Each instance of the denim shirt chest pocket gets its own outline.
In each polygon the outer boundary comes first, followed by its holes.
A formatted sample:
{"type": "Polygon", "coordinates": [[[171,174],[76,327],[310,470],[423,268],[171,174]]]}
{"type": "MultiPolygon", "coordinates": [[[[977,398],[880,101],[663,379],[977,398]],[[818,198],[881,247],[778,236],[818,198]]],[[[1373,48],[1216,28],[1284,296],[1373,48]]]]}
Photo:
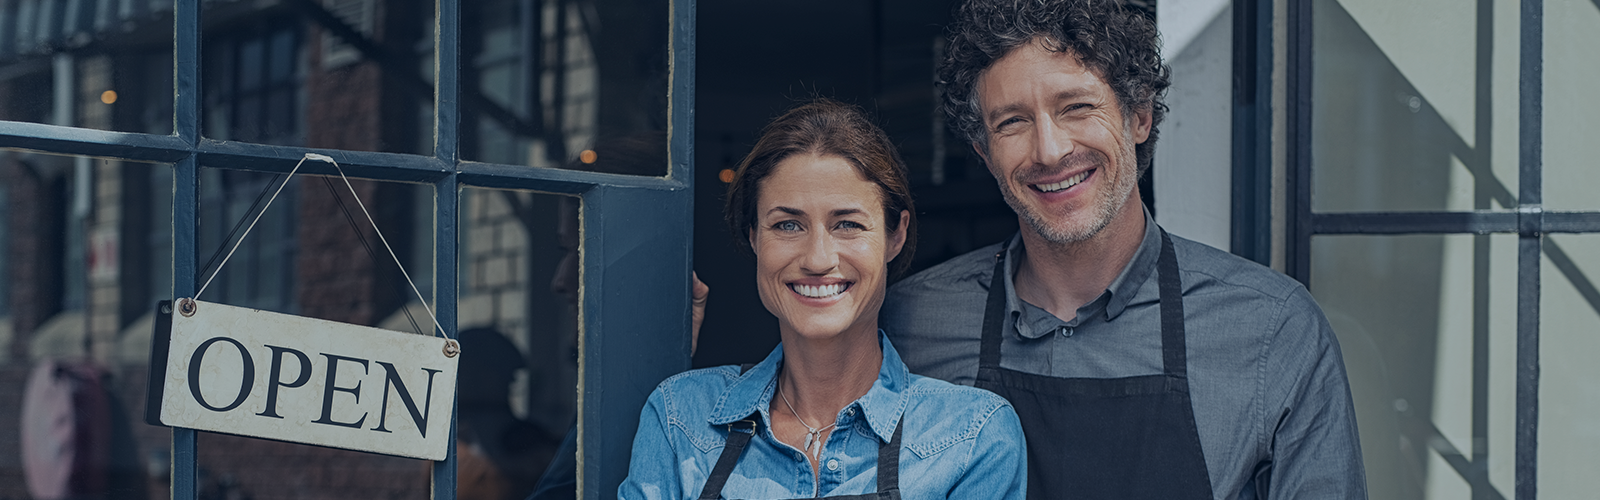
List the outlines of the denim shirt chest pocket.
{"type": "Polygon", "coordinates": [[[664,382],[660,387],[669,427],[677,430],[680,437],[688,442],[701,453],[711,453],[722,448],[727,438],[728,426],[712,426],[706,422],[707,409],[720,406],[720,391],[707,390],[713,387],[719,388],[731,383],[740,377],[739,366],[726,366],[713,369],[715,373],[722,376],[720,383],[704,384],[704,378],[673,381],[689,372],[667,379],[670,383],[664,382]]]}
{"type": "MultiPolygon", "coordinates": [[[[983,428],[995,411],[1006,405],[1005,401],[997,396],[986,394],[979,396],[967,387],[946,386],[937,388],[914,387],[906,392],[909,403],[906,413],[910,419],[908,430],[916,429],[916,439],[906,439],[904,448],[912,452],[920,460],[929,460],[941,454],[971,449],[983,428]],[[969,418],[927,418],[934,415],[963,415],[969,418]],[[949,407],[948,402],[966,402],[959,408],[949,407]],[[966,393],[961,397],[953,397],[956,393],[966,393]]],[[[953,457],[947,457],[940,462],[948,464],[953,457]]],[[[966,460],[957,461],[965,469],[966,460]]]]}

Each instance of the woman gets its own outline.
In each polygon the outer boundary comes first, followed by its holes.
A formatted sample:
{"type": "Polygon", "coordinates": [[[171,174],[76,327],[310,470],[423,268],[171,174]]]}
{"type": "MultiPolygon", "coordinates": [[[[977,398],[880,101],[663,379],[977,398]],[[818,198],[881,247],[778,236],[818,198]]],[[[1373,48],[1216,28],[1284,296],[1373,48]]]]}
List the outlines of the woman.
{"type": "Polygon", "coordinates": [[[756,256],[758,289],[765,307],[778,318],[782,343],[763,361],[747,370],[732,366],[690,371],[663,381],[648,399],[634,443],[629,475],[618,491],[622,499],[746,498],[1025,498],[1025,448],[1018,418],[1007,402],[992,393],[910,374],[876,323],[890,275],[908,267],[916,230],[905,169],[887,136],[854,107],[820,98],[777,117],[741,164],[729,189],[725,215],[731,228],[756,256]]]}

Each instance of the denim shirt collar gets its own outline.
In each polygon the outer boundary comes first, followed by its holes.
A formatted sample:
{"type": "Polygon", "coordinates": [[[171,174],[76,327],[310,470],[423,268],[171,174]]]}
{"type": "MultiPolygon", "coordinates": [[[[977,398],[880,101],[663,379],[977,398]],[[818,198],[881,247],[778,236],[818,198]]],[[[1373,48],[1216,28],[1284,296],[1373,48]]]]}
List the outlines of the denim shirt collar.
{"type": "MultiPolygon", "coordinates": [[[[910,382],[910,372],[880,328],[878,335],[883,356],[878,378],[866,394],[841,410],[841,414],[853,407],[860,408],[871,431],[884,442],[888,442],[908,403],[905,391],[910,382]]],[[[708,419],[710,425],[725,425],[742,420],[753,414],[760,413],[762,420],[770,422],[768,411],[772,399],[775,395],[776,378],[783,359],[783,346],[781,342],[767,358],[743,374],[724,391],[708,419]]],[[[836,421],[844,424],[845,418],[836,416],[836,421]]]]}
{"type": "MultiPolygon", "coordinates": [[[[1142,208],[1145,220],[1144,236],[1134,255],[1102,295],[1079,309],[1077,317],[1070,323],[1074,325],[1103,308],[1105,320],[1109,322],[1121,314],[1153,272],[1159,255],[1161,242],[1160,229],[1147,209],[1142,208]]],[[[1024,303],[1016,294],[1014,279],[1025,249],[1019,232],[1008,241],[1004,257],[1006,261],[1004,285],[1007,293],[1007,311],[1017,333],[1025,338],[1036,339],[1050,333],[1051,329],[1035,329],[1021,321],[1024,303]]]]}

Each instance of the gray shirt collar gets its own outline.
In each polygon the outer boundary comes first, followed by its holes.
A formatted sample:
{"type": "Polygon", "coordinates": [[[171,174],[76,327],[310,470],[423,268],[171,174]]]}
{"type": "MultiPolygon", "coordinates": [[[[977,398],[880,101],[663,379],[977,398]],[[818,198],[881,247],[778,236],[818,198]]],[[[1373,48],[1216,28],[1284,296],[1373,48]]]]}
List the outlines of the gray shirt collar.
{"type": "MultiPolygon", "coordinates": [[[[1123,312],[1127,305],[1154,271],[1160,249],[1160,230],[1147,209],[1143,211],[1145,218],[1145,232],[1141,242],[1133,257],[1103,293],[1094,300],[1080,307],[1074,320],[1062,322],[1058,317],[1052,322],[1074,328],[1087,318],[1103,310],[1105,321],[1112,321],[1123,312]]],[[[1019,299],[1015,290],[1014,278],[1025,251],[1020,232],[1009,240],[1004,258],[1006,274],[1004,284],[1007,295],[1007,309],[1011,322],[1019,335],[1029,339],[1038,338],[1052,332],[1053,328],[1043,327],[1036,322],[1022,319],[1039,315],[1053,317],[1042,309],[1019,299]],[[1031,309],[1030,314],[1024,315],[1024,309],[1031,309]]]]}

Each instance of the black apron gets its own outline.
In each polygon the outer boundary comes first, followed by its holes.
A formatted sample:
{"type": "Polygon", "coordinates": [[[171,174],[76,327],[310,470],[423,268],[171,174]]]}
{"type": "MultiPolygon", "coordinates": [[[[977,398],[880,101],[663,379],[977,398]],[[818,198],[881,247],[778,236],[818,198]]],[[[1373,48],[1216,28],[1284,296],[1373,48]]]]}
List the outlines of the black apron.
{"type": "MultiPolygon", "coordinates": [[[[740,456],[754,434],[759,412],[746,419],[729,424],[729,432],[724,448],[712,470],[698,498],[702,500],[716,500],[721,498],[721,491],[736,465],[740,456]],[[741,424],[747,424],[741,429],[735,427],[741,424]]],[[[868,494],[820,497],[825,499],[848,500],[901,500],[898,482],[899,453],[901,446],[901,432],[904,416],[897,425],[889,443],[880,443],[877,464],[877,492],[868,494]]],[[[743,365],[741,372],[747,371],[751,365],[743,365]]]]}
{"type": "Polygon", "coordinates": [[[1006,306],[1004,248],[998,256],[988,294],[976,386],[1007,397],[1020,417],[1028,447],[1028,498],[1143,499],[1211,499],[1211,487],[1198,436],[1189,393],[1181,286],[1172,242],[1163,229],[1158,268],[1164,374],[1110,379],[1052,377],[1000,368],[1001,342],[1006,306]]]}

